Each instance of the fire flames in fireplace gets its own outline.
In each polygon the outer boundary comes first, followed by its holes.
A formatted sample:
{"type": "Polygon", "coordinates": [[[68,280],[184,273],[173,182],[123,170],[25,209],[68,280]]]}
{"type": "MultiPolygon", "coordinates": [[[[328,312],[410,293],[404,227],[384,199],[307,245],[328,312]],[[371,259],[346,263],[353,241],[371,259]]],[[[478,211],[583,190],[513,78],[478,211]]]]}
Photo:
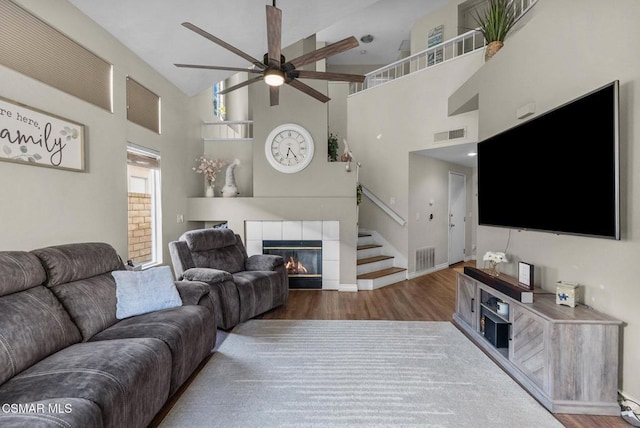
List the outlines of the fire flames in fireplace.
{"type": "Polygon", "coordinates": [[[308,269],[298,260],[297,260],[292,256],[290,256],[288,261],[286,262],[285,266],[287,270],[287,273],[291,275],[300,274],[304,274],[308,273],[308,269]]]}
{"type": "Polygon", "coordinates": [[[295,288],[322,289],[322,241],[316,240],[306,240],[302,241],[292,240],[263,240],[263,253],[281,256],[284,260],[284,264],[288,275],[290,288],[295,288]]]}

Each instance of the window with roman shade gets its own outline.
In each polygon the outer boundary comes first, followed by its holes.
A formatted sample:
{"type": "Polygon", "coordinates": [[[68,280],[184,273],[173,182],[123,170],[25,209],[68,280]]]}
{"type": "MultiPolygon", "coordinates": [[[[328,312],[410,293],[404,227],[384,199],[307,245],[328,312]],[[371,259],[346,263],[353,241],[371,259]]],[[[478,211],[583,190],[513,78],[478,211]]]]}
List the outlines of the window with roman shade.
{"type": "Polygon", "coordinates": [[[112,65],[96,55],[10,0],[0,0],[0,64],[112,112],[112,65]]]}
{"type": "Polygon", "coordinates": [[[155,132],[160,134],[160,97],[130,77],[127,77],[126,92],[127,90],[127,118],[128,120],[155,132]]]}

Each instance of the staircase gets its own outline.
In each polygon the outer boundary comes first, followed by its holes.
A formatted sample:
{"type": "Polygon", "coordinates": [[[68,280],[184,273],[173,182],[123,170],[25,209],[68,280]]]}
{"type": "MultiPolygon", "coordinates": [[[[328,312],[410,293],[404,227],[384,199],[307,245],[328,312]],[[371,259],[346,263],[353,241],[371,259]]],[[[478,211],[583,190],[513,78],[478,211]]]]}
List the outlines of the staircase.
{"type": "Polygon", "coordinates": [[[406,279],[406,269],[394,266],[394,257],[384,254],[384,246],[376,243],[372,235],[368,233],[359,233],[358,237],[357,258],[357,282],[358,290],[373,290],[384,286],[402,281],[406,279]]]}

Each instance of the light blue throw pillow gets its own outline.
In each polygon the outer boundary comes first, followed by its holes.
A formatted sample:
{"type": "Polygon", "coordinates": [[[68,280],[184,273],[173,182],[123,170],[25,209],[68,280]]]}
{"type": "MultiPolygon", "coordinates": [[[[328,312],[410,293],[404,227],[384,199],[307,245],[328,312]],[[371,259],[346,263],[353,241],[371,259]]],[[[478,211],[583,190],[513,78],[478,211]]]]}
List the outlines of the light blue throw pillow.
{"type": "Polygon", "coordinates": [[[174,283],[172,274],[168,266],[161,266],[142,271],[112,271],[116,284],[116,295],[117,299],[116,318],[122,319],[163,309],[181,306],[182,302],[180,296],[174,283]]]}

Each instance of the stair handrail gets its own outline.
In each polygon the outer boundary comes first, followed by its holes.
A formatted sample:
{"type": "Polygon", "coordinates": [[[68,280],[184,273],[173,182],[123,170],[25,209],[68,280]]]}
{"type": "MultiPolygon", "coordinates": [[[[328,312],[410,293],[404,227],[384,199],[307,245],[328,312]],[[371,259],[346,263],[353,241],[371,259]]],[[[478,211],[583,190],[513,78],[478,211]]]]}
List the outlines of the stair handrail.
{"type": "Polygon", "coordinates": [[[401,226],[403,226],[406,224],[406,220],[404,219],[392,209],[387,205],[378,197],[376,195],[363,185],[361,185],[362,189],[362,194],[365,196],[381,209],[401,226]]]}

